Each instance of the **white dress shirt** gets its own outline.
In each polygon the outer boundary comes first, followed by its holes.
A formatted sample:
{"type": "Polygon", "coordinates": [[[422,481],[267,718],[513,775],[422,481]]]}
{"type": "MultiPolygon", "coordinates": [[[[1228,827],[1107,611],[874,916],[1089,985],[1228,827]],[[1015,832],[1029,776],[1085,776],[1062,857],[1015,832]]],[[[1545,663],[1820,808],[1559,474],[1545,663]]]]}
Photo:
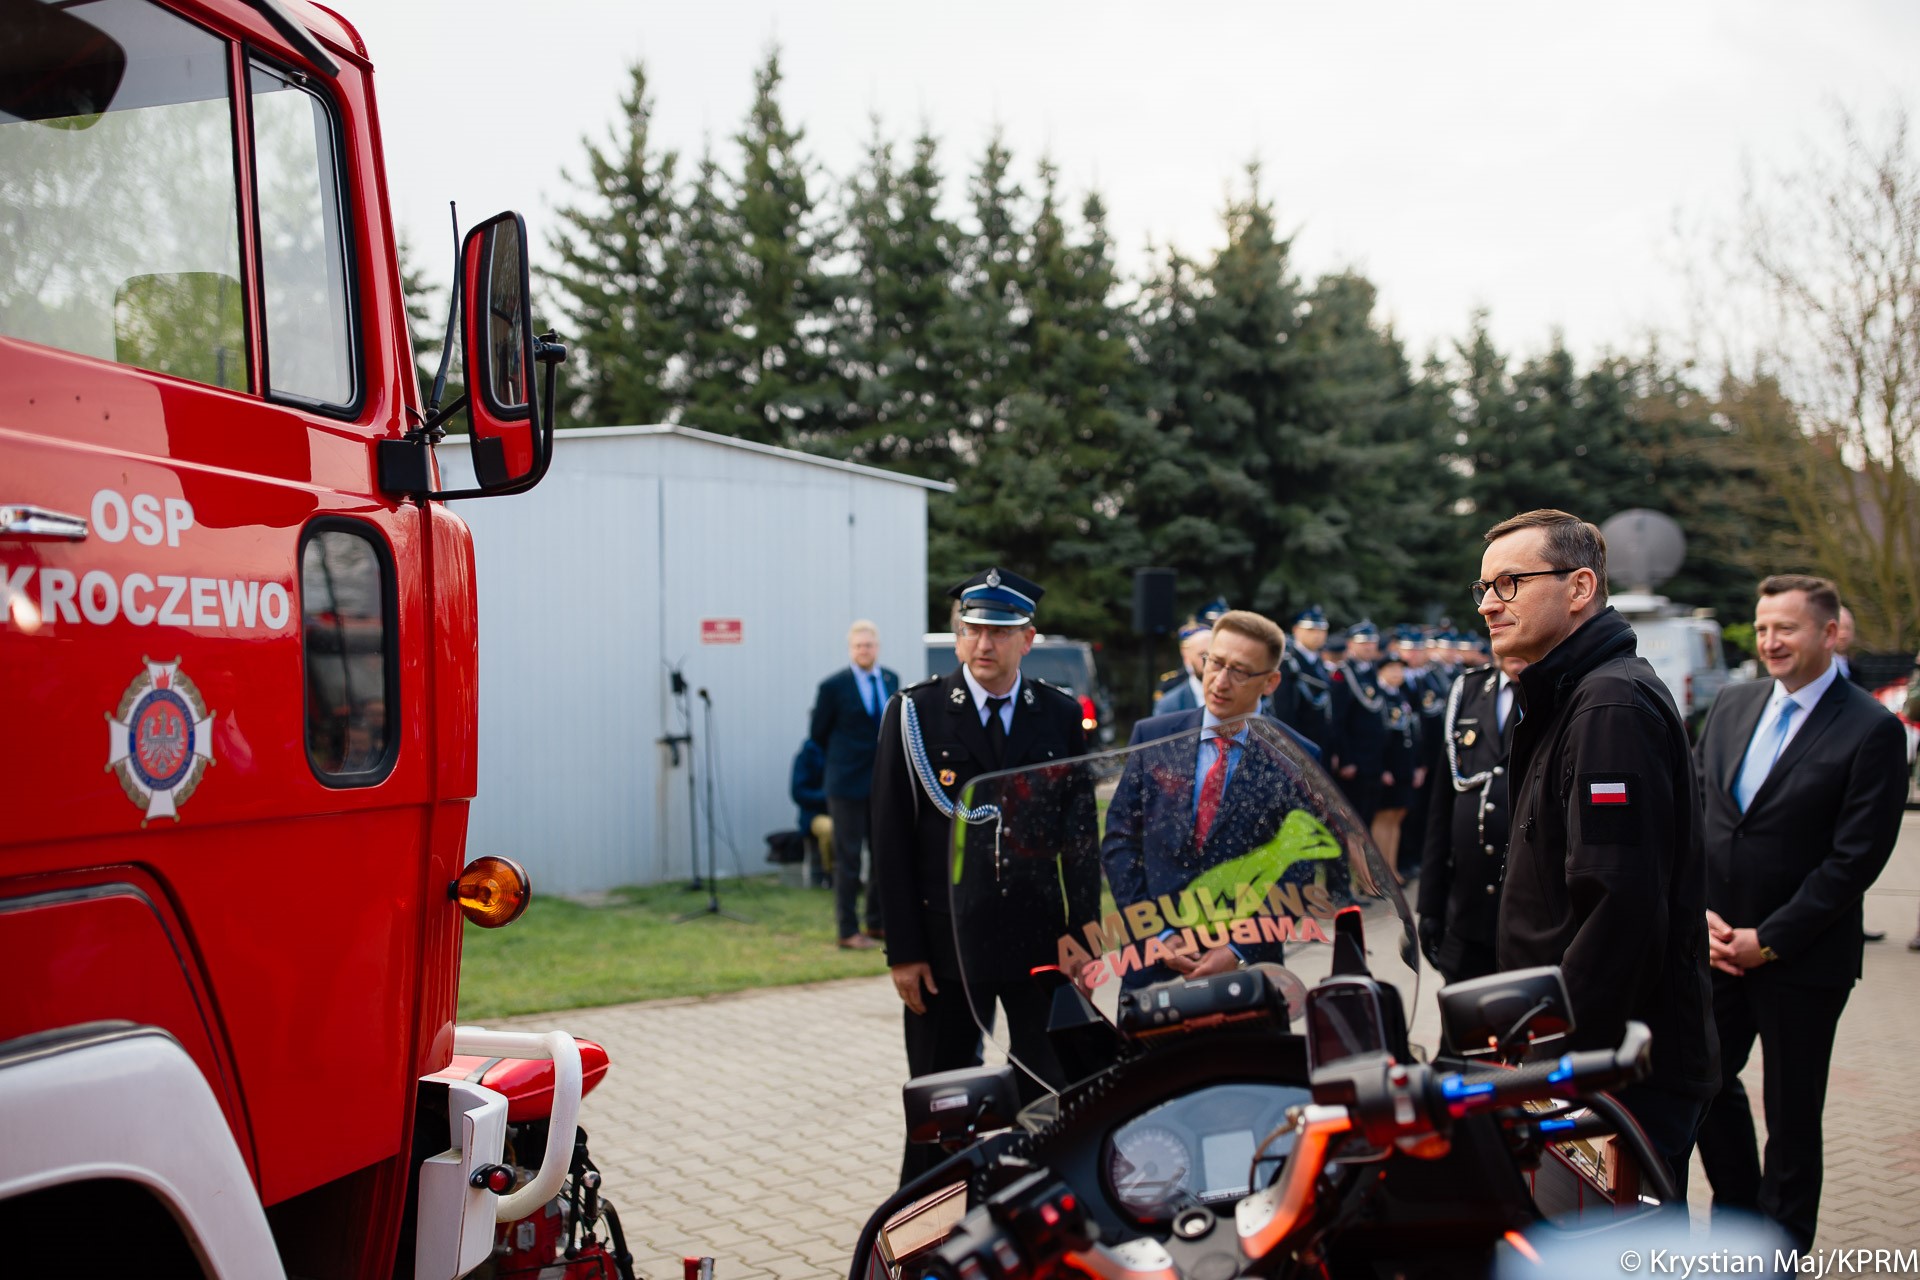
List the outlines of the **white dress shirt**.
{"type": "Polygon", "coordinates": [[[1017,673],[1014,683],[1005,695],[990,695],[972,674],[970,668],[962,664],[961,671],[973,698],[974,705],[982,727],[986,726],[988,714],[987,699],[991,697],[1004,696],[1008,700],[1000,710],[1003,728],[1010,733],[1014,702],[1020,691],[1023,677],[1017,673]]]}
{"type": "Polygon", "coordinates": [[[1776,680],[1766,706],[1749,740],[1747,751],[1751,752],[1754,741],[1767,732],[1773,721],[1780,716],[1783,702],[1790,701],[1797,705],[1775,758],[1784,752],[1809,718],[1810,712],[1839,676],[1839,667],[1831,663],[1823,674],[1793,693],[1788,693],[1782,684],[1776,680]]]}

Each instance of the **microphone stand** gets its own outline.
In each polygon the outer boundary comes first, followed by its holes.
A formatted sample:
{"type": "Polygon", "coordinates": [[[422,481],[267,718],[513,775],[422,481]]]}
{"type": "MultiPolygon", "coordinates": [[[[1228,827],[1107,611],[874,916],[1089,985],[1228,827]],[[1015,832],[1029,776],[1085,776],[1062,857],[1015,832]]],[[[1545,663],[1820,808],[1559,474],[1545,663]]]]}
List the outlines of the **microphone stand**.
{"type": "Polygon", "coordinates": [[[690,891],[698,892],[702,887],[699,871],[699,855],[696,824],[697,798],[691,712],[688,697],[689,687],[680,669],[672,666],[669,670],[671,692],[677,699],[685,732],[680,734],[664,736],[657,740],[659,744],[667,746],[670,752],[670,767],[678,767],[680,762],[680,748],[684,745],[687,751],[689,805],[688,809],[690,881],[685,887],[690,891]]]}
{"type": "MultiPolygon", "coordinates": [[[[706,845],[707,849],[707,878],[708,902],[704,908],[682,915],[674,923],[684,923],[694,919],[710,917],[723,917],[742,923],[753,923],[745,917],[722,909],[717,890],[715,817],[712,702],[707,689],[701,687],[696,693],[703,703],[706,725],[707,777],[706,845]]],[[[697,877],[693,887],[698,888],[697,877]]],[[[691,766],[691,748],[689,754],[691,766]]]]}

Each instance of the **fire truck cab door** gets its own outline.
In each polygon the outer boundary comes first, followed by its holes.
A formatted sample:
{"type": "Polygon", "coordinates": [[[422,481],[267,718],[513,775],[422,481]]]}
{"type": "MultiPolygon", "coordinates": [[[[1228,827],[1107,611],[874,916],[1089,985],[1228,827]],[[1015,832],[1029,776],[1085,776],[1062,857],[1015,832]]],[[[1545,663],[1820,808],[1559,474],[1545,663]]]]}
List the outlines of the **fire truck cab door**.
{"type": "MultiPolygon", "coordinates": [[[[28,195],[11,201],[10,243],[0,251],[0,670],[13,749],[0,776],[0,896],[32,875],[113,880],[121,866],[154,878],[180,923],[175,945],[222,1061],[201,1066],[226,1085],[225,1105],[267,1204],[391,1156],[403,1144],[427,877],[421,859],[431,802],[429,539],[425,509],[378,492],[371,470],[377,440],[392,434],[411,372],[398,319],[384,210],[364,67],[347,65],[338,80],[302,76],[276,60],[259,32],[221,32],[148,0],[105,0],[73,9],[124,55],[124,69],[99,102],[0,103],[0,170],[28,195]],[[308,1081],[355,1081],[317,1123],[308,1081]]],[[[40,1013],[6,1001],[0,1041],[40,1013]]],[[[89,1017],[126,1017],[112,993],[94,996],[89,1017]]],[[[30,991],[59,975],[14,972],[11,987],[30,991]]],[[[161,977],[129,972],[129,990],[161,977]]]]}

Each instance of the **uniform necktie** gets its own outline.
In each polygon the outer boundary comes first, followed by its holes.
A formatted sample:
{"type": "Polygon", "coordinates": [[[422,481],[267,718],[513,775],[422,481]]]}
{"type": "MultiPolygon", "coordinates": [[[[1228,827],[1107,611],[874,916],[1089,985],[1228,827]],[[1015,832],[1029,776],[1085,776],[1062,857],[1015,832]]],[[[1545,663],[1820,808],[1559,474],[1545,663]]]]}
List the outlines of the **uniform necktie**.
{"type": "Polygon", "coordinates": [[[996,697],[990,696],[987,700],[987,713],[986,729],[995,768],[1003,767],[1005,762],[1006,742],[1006,730],[1000,711],[1010,703],[1011,697],[996,697]]]}
{"type": "Polygon", "coordinates": [[[1784,748],[1787,733],[1797,706],[1791,698],[1783,702],[1778,716],[1751,744],[1734,788],[1734,797],[1741,812],[1746,812],[1754,796],[1763,784],[1784,748]]]}
{"type": "Polygon", "coordinates": [[[1228,738],[1216,737],[1214,741],[1217,749],[1217,754],[1203,782],[1195,817],[1195,837],[1197,845],[1203,845],[1217,816],[1222,801],[1228,773],[1231,751],[1239,747],[1240,743],[1228,738]]]}
{"type": "Polygon", "coordinates": [[[884,694],[880,679],[877,673],[867,673],[866,680],[868,684],[867,699],[868,710],[877,720],[884,705],[884,694]]]}

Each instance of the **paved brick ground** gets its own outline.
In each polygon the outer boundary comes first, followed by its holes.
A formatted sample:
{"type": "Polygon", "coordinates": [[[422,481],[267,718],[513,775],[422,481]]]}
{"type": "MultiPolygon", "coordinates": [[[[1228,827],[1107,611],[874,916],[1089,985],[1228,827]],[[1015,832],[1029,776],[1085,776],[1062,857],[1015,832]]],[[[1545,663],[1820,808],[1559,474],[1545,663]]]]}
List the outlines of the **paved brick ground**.
{"type": "MultiPolygon", "coordinates": [[[[899,1086],[905,1074],[898,1003],[885,979],[863,979],[702,1000],[653,1002],[517,1020],[524,1025],[560,1026],[605,1043],[615,1065],[582,1114],[611,1199],[621,1209],[640,1268],[656,1280],[676,1280],[681,1255],[700,1252],[716,1257],[720,1280],[783,1280],[844,1275],[864,1216],[894,1187],[900,1150],[899,1086]]],[[[1868,947],[1865,980],[1856,989],[1841,1025],[1827,1113],[1828,1158],[1819,1246],[1912,1248],[1920,1244],[1920,956],[1905,949],[1920,903],[1920,814],[1909,815],[1895,859],[1867,900],[1868,925],[1888,930],[1889,941],[1868,947]]],[[[1704,1176],[1695,1167],[1694,1202],[1705,1206],[1704,1176]]],[[[1757,1065],[1748,1084],[1759,1097],[1757,1065]]]]}

